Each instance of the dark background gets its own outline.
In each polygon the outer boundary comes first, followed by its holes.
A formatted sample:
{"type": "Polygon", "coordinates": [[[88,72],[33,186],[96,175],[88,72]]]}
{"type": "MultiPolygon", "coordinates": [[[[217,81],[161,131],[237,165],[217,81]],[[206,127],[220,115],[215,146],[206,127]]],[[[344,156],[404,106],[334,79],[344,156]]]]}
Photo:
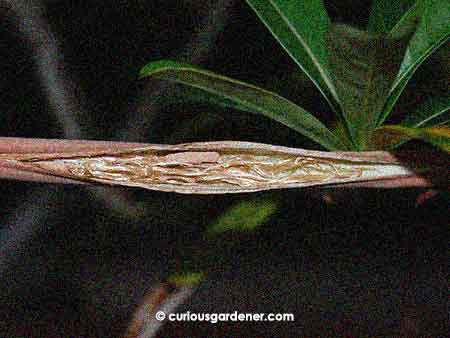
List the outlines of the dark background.
{"type": "MultiPolygon", "coordinates": [[[[448,315],[448,196],[440,194],[417,207],[416,202],[420,189],[388,190],[366,189],[330,192],[333,202],[325,203],[322,191],[305,189],[225,196],[192,196],[119,188],[64,186],[4,181],[0,183],[0,336],[55,337],[69,336],[112,337],[121,335],[143,295],[170,274],[192,251],[201,250],[202,230],[232,204],[256,196],[277,198],[279,207],[275,215],[259,230],[223,247],[224,253],[206,280],[179,311],[204,312],[293,312],[295,323],[227,323],[223,324],[185,323],[166,325],[160,337],[291,337],[321,335],[446,335],[448,315]]],[[[172,105],[170,98],[175,89],[169,84],[136,79],[140,68],[150,61],[166,58],[198,64],[211,70],[271,89],[292,99],[330,124],[333,116],[322,97],[294,65],[243,1],[118,1],[0,1],[0,72],[0,136],[97,139],[163,143],[221,140],[241,140],[315,149],[316,145],[279,124],[259,116],[197,104],[172,105]]],[[[449,51],[441,50],[417,72],[401,102],[407,107],[448,80],[441,57],[449,51]]],[[[366,24],[371,1],[326,1],[332,19],[363,28],[366,24]]]]}

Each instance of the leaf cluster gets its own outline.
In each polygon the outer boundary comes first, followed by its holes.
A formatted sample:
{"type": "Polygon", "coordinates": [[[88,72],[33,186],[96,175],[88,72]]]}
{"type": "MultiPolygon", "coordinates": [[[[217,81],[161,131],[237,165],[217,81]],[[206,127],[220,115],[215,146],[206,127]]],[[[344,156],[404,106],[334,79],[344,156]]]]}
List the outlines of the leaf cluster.
{"type": "Polygon", "coordinates": [[[448,41],[450,34],[450,13],[448,0],[377,0],[373,2],[367,29],[361,30],[331,21],[321,0],[247,0],[248,4],[278,42],[298,66],[311,80],[326,100],[337,119],[332,129],[299,105],[278,94],[245,82],[215,73],[196,66],[169,60],[161,60],[147,64],[140,72],[140,77],[150,77],[179,84],[184,87],[177,96],[182,102],[206,102],[251,113],[261,114],[283,124],[316,142],[329,151],[345,150],[360,151],[374,149],[387,149],[399,146],[411,138],[418,138],[432,143],[445,150],[449,150],[450,140],[450,94],[432,96],[395,126],[388,124],[394,107],[417,69],[434,52],[448,41]]]}

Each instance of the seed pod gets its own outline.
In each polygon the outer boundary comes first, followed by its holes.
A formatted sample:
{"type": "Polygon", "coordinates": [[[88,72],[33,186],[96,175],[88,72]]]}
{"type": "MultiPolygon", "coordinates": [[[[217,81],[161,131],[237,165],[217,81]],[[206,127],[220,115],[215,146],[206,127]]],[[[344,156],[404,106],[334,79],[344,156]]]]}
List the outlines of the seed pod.
{"type": "Polygon", "coordinates": [[[385,152],[321,152],[254,143],[229,141],[181,144],[177,145],[157,145],[134,143],[61,140],[35,140],[0,138],[0,175],[6,178],[35,179],[43,181],[67,183],[96,183],[137,187],[155,190],[194,194],[213,194],[251,192],[264,190],[328,185],[389,187],[402,186],[430,186],[431,182],[415,174],[413,169],[406,167],[395,155],[385,152]]]}

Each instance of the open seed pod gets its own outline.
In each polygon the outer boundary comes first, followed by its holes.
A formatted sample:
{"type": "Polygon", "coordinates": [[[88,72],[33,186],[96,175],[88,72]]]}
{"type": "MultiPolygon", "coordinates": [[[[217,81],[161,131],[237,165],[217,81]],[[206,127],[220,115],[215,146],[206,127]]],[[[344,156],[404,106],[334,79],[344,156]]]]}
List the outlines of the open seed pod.
{"type": "Polygon", "coordinates": [[[380,151],[370,152],[328,152],[314,151],[254,143],[229,141],[196,143],[173,145],[158,145],[134,143],[58,140],[31,140],[24,142],[17,139],[3,138],[0,150],[0,164],[2,177],[53,182],[74,183],[95,183],[136,187],[154,190],[193,194],[204,194],[252,192],[262,190],[331,185],[388,187],[403,186],[425,186],[432,185],[429,180],[416,174],[419,164],[416,168],[408,166],[394,154],[380,151]]]}

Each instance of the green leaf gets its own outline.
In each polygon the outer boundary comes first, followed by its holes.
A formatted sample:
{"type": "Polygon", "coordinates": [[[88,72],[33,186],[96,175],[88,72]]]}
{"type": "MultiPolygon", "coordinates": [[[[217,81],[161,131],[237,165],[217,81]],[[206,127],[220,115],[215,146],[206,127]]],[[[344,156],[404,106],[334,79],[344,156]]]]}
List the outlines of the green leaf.
{"type": "MultiPolygon", "coordinates": [[[[391,38],[397,38],[407,34],[412,31],[416,31],[418,24],[420,20],[420,9],[419,2],[420,0],[416,0],[403,14],[395,24],[390,30],[391,31],[386,31],[391,38]]],[[[403,0],[406,2],[408,0],[403,0]]]]}
{"type": "Polygon", "coordinates": [[[220,216],[218,220],[209,227],[207,231],[207,235],[210,236],[230,231],[252,231],[265,222],[275,212],[277,207],[276,202],[270,199],[255,199],[247,201],[243,201],[232,207],[220,216]]]}
{"type": "Polygon", "coordinates": [[[255,112],[247,106],[243,105],[238,102],[219,95],[214,95],[200,88],[192,87],[178,82],[168,94],[155,97],[152,99],[152,103],[163,104],[197,104],[206,103],[219,106],[225,108],[231,108],[252,113],[255,112]]]}
{"type": "MultiPolygon", "coordinates": [[[[413,113],[407,116],[398,126],[411,128],[428,127],[434,127],[448,123],[450,119],[450,97],[432,97],[419,106],[413,113]]],[[[396,132],[385,132],[384,135],[380,135],[380,129],[378,129],[378,135],[373,141],[379,145],[377,146],[386,149],[392,149],[400,146],[413,138],[404,134],[400,134],[396,132]]]]}
{"type": "MultiPolygon", "coordinates": [[[[416,10],[420,18],[420,22],[414,35],[410,41],[398,73],[390,91],[388,100],[378,121],[378,127],[386,120],[406,85],[418,67],[436,50],[447,41],[450,35],[450,13],[448,0],[417,0],[417,6],[412,7],[406,16],[415,16],[416,10]]],[[[396,29],[401,30],[403,25],[399,25],[396,29]]]]}
{"type": "Polygon", "coordinates": [[[408,117],[399,124],[406,127],[429,127],[444,121],[440,121],[440,117],[448,117],[448,113],[450,109],[450,96],[446,97],[433,97],[429,99],[422,104],[417,108],[413,114],[408,115],[408,117]]]}
{"type": "Polygon", "coordinates": [[[373,3],[369,18],[369,22],[367,30],[371,34],[378,34],[389,33],[402,19],[407,11],[415,4],[416,0],[374,0],[373,3]]]}
{"type": "Polygon", "coordinates": [[[192,286],[199,284],[204,278],[204,274],[201,272],[195,272],[190,271],[182,273],[177,273],[172,275],[168,277],[168,282],[177,286],[177,287],[192,286]]]}
{"type": "Polygon", "coordinates": [[[447,126],[441,126],[426,128],[412,128],[396,125],[386,125],[377,129],[375,134],[378,140],[374,142],[382,148],[389,148],[393,145],[411,139],[420,139],[430,143],[442,149],[447,152],[450,152],[450,128],[447,126]]]}
{"type": "Polygon", "coordinates": [[[345,149],[345,147],[335,135],[322,123],[310,113],[288,100],[274,93],[252,85],[207,71],[195,66],[169,61],[158,61],[150,63],[143,68],[140,73],[141,78],[150,76],[156,78],[171,81],[201,90],[203,94],[209,97],[214,101],[230,107],[254,113],[258,113],[275,120],[291,128],[317,142],[329,150],[345,149]]]}
{"type": "Polygon", "coordinates": [[[396,39],[385,36],[372,36],[366,32],[341,24],[332,25],[328,38],[328,43],[330,50],[330,61],[338,94],[341,99],[344,117],[353,142],[358,150],[364,150],[368,145],[371,133],[376,127],[378,118],[381,113],[390,89],[396,75],[409,39],[411,35],[406,34],[396,39]]]}
{"type": "Polygon", "coordinates": [[[450,125],[450,111],[448,111],[444,113],[432,120],[432,126],[439,126],[450,125]]]}
{"type": "Polygon", "coordinates": [[[328,66],[328,57],[325,41],[330,22],[327,12],[321,0],[309,0],[305,1],[291,0],[247,0],[247,2],[276,39],[297,64],[308,76],[314,83],[327,100],[335,112],[339,112],[339,99],[330,76],[328,66]]]}

